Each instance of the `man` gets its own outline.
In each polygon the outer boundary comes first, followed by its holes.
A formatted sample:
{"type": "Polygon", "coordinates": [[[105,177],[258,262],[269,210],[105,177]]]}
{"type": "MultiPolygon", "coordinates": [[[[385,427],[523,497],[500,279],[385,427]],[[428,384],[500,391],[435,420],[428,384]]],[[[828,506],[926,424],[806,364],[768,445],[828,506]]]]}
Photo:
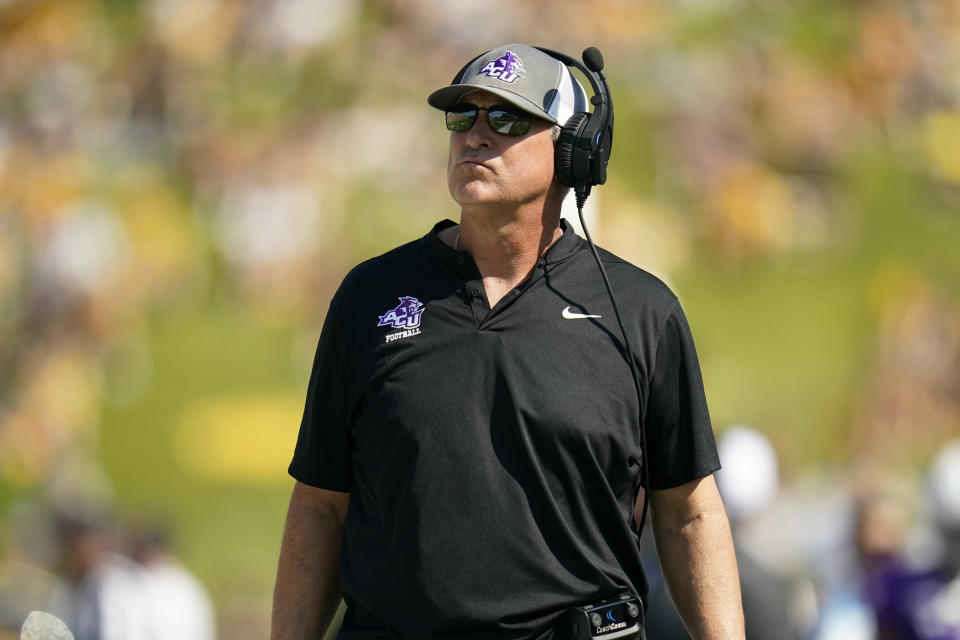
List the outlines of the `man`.
{"type": "Polygon", "coordinates": [[[640,406],[610,303],[587,245],[559,219],[565,189],[556,179],[553,150],[557,129],[574,112],[586,110],[586,93],[564,64],[526,45],[507,45],[474,59],[452,85],[431,94],[429,104],[445,112],[450,135],[448,189],[460,209],[460,223],[441,222],[423,238],[359,265],[346,278],[331,303],[318,348],[291,473],[297,479],[288,512],[274,597],[273,640],[320,638],[342,594],[347,606],[339,638],[562,638],[558,624],[566,610],[624,593],[646,597],[635,520],[643,501],[642,466],[650,459],[652,520],[670,589],[694,638],[743,638],[736,566],[729,529],[711,473],[719,467],[691,336],[675,296],[657,279],[607,253],[602,254],[631,332],[645,393],[640,406]],[[642,452],[640,425],[646,425],[649,454],[642,452]]]}

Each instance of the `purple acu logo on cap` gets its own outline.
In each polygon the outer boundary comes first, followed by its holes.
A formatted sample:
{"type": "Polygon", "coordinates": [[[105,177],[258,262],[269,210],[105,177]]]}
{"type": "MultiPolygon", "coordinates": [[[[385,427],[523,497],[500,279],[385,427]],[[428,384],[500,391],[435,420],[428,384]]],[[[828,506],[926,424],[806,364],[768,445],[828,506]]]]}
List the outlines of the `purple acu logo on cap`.
{"type": "Polygon", "coordinates": [[[480,74],[506,82],[511,84],[524,75],[525,69],[523,61],[517,55],[510,51],[506,51],[504,55],[496,59],[489,62],[480,70],[480,74]]]}

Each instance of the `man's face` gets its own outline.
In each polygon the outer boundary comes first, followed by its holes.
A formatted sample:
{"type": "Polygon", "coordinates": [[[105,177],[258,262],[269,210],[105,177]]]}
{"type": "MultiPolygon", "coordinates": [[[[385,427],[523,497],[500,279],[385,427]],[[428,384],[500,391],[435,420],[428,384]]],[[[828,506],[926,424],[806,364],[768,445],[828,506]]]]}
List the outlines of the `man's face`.
{"type": "MultiPolygon", "coordinates": [[[[551,123],[534,118],[528,133],[518,136],[510,136],[497,133],[490,128],[486,111],[480,111],[473,126],[468,131],[451,133],[447,173],[448,187],[452,197],[462,207],[486,204],[526,204],[544,196],[554,182],[554,146],[551,134],[551,123]]],[[[506,103],[503,99],[483,91],[476,91],[465,95],[461,102],[483,107],[506,103]]]]}

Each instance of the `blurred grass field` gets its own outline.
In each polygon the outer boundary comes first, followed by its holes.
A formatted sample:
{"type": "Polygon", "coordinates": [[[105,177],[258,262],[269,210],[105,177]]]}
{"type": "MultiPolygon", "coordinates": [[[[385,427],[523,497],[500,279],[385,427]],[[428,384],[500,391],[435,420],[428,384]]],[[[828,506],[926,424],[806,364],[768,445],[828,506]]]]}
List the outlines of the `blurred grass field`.
{"type": "Polygon", "coordinates": [[[104,413],[102,435],[104,464],[116,487],[120,511],[159,517],[172,525],[176,546],[184,559],[210,587],[216,599],[227,604],[238,598],[263,603],[264,593],[271,589],[286,503],[293,482],[285,472],[296,436],[305,382],[293,374],[290,332],[264,327],[238,307],[158,320],[151,328],[149,341],[155,357],[154,383],[140,401],[130,407],[104,413]]]}

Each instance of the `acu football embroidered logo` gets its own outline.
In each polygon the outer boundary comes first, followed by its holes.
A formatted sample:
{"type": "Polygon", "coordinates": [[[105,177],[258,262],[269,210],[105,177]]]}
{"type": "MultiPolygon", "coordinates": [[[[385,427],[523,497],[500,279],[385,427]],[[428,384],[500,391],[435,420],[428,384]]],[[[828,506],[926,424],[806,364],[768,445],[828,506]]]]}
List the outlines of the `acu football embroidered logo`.
{"type": "Polygon", "coordinates": [[[421,333],[420,332],[420,323],[424,305],[417,298],[409,296],[401,296],[399,305],[380,316],[378,326],[388,326],[403,330],[385,336],[385,341],[389,342],[421,333]]]}
{"type": "Polygon", "coordinates": [[[525,69],[524,64],[521,59],[512,52],[508,51],[503,56],[487,63],[481,70],[480,73],[489,77],[497,79],[507,83],[513,83],[525,73],[525,69]]]}

